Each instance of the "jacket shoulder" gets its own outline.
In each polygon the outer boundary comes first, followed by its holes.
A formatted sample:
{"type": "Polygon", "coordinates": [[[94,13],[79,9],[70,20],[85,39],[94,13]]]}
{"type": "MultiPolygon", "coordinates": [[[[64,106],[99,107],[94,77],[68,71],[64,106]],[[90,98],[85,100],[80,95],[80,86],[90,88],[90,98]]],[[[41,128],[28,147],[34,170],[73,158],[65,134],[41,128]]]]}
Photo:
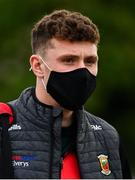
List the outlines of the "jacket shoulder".
{"type": "Polygon", "coordinates": [[[90,113],[86,111],[84,111],[85,117],[88,123],[90,123],[92,125],[93,124],[94,125],[98,125],[105,129],[109,129],[116,130],[115,128],[106,121],[103,119],[90,113]]]}
{"type": "Polygon", "coordinates": [[[86,111],[84,111],[85,118],[87,122],[88,126],[90,126],[94,132],[99,134],[99,133],[108,138],[113,136],[114,137],[118,140],[119,140],[119,135],[116,129],[110,124],[106,121],[101,118],[94,115],[86,111]]]}

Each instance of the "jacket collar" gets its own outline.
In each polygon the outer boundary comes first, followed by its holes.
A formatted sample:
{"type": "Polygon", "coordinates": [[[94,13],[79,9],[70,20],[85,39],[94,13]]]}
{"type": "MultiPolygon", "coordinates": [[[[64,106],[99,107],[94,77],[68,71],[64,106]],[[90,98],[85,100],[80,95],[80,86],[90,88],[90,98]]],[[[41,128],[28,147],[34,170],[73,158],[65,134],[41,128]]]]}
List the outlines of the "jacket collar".
{"type": "Polygon", "coordinates": [[[49,127],[52,122],[50,121],[52,121],[58,117],[62,114],[62,109],[53,107],[54,106],[47,105],[42,103],[36,98],[35,93],[35,89],[34,87],[30,87],[30,88],[25,89],[21,94],[17,101],[17,108],[19,108],[20,113],[27,117],[28,120],[37,125],[41,127],[42,128],[47,128],[48,125],[49,127]]]}

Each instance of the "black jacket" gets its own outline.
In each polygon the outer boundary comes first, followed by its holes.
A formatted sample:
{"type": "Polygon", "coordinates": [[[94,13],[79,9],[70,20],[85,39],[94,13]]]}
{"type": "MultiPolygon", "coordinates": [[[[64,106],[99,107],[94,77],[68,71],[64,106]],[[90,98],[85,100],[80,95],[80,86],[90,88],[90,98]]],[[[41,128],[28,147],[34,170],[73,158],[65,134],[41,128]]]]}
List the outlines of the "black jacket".
{"type": "MultiPolygon", "coordinates": [[[[37,179],[60,178],[61,168],[61,130],[62,110],[51,106],[45,105],[39,102],[36,98],[34,94],[34,88],[29,88],[24,90],[18,99],[9,103],[12,107],[14,111],[15,115],[15,124],[10,127],[8,131],[10,138],[12,153],[12,159],[14,171],[14,177],[24,179],[37,179]]],[[[92,179],[123,178],[122,173],[121,163],[119,151],[119,137],[117,131],[113,127],[103,120],[83,110],[75,111],[75,118],[77,122],[76,148],[77,158],[79,165],[81,176],[81,178],[92,179]],[[100,171],[102,171],[101,165],[98,156],[103,155],[108,156],[108,162],[110,171],[109,175],[104,174],[100,171]]]]}

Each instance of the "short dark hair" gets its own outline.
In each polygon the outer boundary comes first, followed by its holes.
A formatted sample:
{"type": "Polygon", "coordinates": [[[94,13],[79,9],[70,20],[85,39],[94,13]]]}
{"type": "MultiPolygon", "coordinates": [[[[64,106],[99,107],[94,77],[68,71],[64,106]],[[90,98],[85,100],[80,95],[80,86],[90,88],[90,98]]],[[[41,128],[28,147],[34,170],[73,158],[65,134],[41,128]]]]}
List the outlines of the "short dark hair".
{"type": "Polygon", "coordinates": [[[48,15],[45,15],[41,20],[37,22],[32,30],[31,35],[31,44],[33,53],[37,53],[43,46],[47,45],[47,43],[50,39],[54,38],[63,40],[76,41],[89,41],[93,43],[98,44],[100,39],[100,37],[98,29],[96,25],[87,17],[77,12],[74,12],[66,10],[55,10],[55,11],[48,15]]]}

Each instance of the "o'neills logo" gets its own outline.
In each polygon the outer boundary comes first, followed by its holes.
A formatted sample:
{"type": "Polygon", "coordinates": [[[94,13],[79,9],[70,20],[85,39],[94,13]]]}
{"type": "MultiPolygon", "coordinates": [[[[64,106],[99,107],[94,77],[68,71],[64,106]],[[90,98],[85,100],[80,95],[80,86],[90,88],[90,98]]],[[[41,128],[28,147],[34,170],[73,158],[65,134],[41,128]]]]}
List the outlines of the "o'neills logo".
{"type": "Polygon", "coordinates": [[[8,131],[17,130],[21,130],[22,129],[20,125],[16,124],[13,124],[8,130],[8,131]]]}
{"type": "Polygon", "coordinates": [[[108,156],[102,154],[98,156],[98,157],[100,164],[101,168],[101,172],[106,175],[109,175],[111,172],[109,168],[108,156]]]}

